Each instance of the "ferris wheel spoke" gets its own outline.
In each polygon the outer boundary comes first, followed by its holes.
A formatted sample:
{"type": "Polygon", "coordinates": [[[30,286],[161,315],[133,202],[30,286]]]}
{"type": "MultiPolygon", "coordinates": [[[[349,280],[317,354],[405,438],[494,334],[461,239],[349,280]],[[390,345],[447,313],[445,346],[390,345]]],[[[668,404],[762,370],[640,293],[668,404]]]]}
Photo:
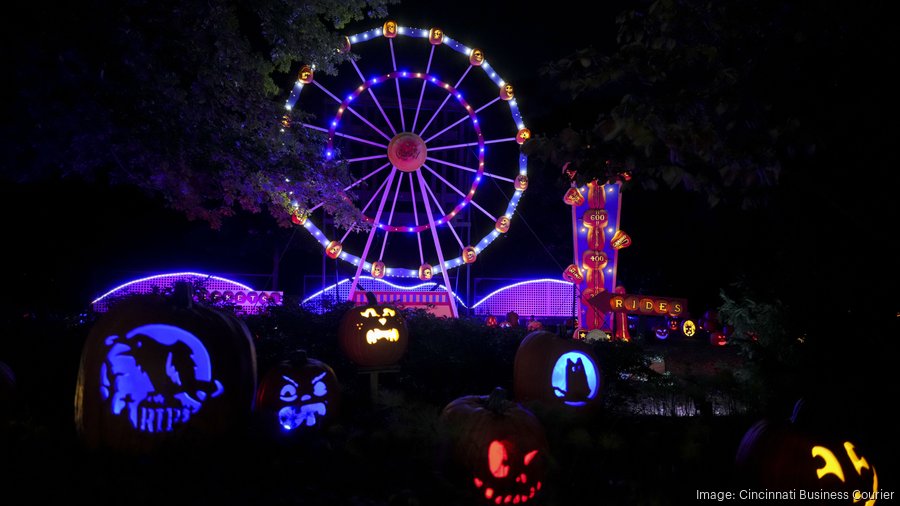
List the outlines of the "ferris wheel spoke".
{"type": "MultiPolygon", "coordinates": [[[[388,118],[385,112],[377,98],[374,93],[370,86],[367,90],[369,94],[375,103],[393,134],[396,136],[397,132],[390,120],[388,118]]],[[[366,80],[355,61],[351,59],[350,61],[352,65],[358,74],[364,85],[366,80]]]]}
{"type": "MultiPolygon", "coordinates": [[[[421,106],[425,90],[427,83],[423,81],[419,99],[415,114],[413,123],[411,131],[415,131],[416,126],[417,122],[418,116],[421,110],[421,106]]],[[[435,46],[432,45],[425,73],[427,74],[430,72],[430,68],[434,52],[435,46]]]]}
{"type": "MultiPolygon", "coordinates": [[[[392,180],[392,177],[389,176],[376,190],[371,197],[367,203],[362,209],[361,212],[364,213],[372,203],[375,199],[378,194],[384,189],[386,194],[388,190],[386,187],[388,182],[392,180]]],[[[396,169],[392,168],[391,174],[393,174],[396,169]]]]}
{"type": "MultiPolygon", "coordinates": [[[[451,94],[448,94],[438,108],[437,108],[419,134],[421,137],[427,129],[437,117],[441,110],[451,97],[451,94]]],[[[470,64],[454,86],[455,89],[457,89],[472,67],[470,64]]]]}
{"type": "MultiPolygon", "coordinates": [[[[387,149],[387,145],[371,141],[350,135],[337,132],[334,132],[334,135],[370,145],[387,149]]],[[[305,123],[300,126],[307,128],[328,133],[329,129],[305,123]]]]}
{"type": "MultiPolygon", "coordinates": [[[[454,191],[461,196],[465,198],[468,195],[448,181],[438,173],[426,165],[422,165],[442,182],[449,187],[454,191]]],[[[471,204],[477,208],[489,218],[493,221],[497,220],[494,216],[479,205],[474,199],[470,199],[471,204]]],[[[442,214],[445,214],[442,209],[442,214]]],[[[474,191],[470,192],[474,194],[474,191]]]]}
{"type": "MultiPolygon", "coordinates": [[[[394,80],[396,88],[398,103],[398,111],[400,116],[401,126],[402,131],[406,132],[404,113],[403,115],[403,110],[401,94],[400,90],[399,79],[394,80]]],[[[388,39],[390,48],[393,69],[396,73],[397,69],[396,59],[393,42],[393,39],[388,39]]]]}
{"type": "MultiPolygon", "coordinates": [[[[476,173],[479,172],[475,169],[450,162],[430,157],[426,159],[434,162],[452,167],[471,172],[476,173]]],[[[483,175],[494,178],[510,182],[514,182],[513,179],[502,176],[485,171],[483,171],[483,175]]]]}
{"type": "MultiPolygon", "coordinates": [[[[429,147],[427,148],[429,152],[436,151],[454,149],[462,148],[467,147],[478,146],[480,142],[473,142],[461,144],[452,145],[433,147],[429,147]]],[[[486,144],[490,144],[504,142],[516,141],[516,137],[512,137],[508,138],[496,139],[491,140],[487,140],[482,143],[486,144]]]]}
{"type": "MultiPolygon", "coordinates": [[[[393,216],[396,204],[397,204],[399,192],[403,182],[402,174],[398,181],[388,218],[386,222],[387,225],[390,226],[392,221],[393,216]]],[[[386,230],[378,259],[380,260],[384,257],[384,253],[389,234],[390,232],[386,230]]]]}
{"type": "Polygon", "coordinates": [[[380,155],[375,155],[363,157],[353,158],[345,160],[347,163],[351,163],[378,159],[385,158],[387,157],[387,154],[382,154],[380,155]]]}
{"type": "MultiPolygon", "coordinates": [[[[413,178],[412,173],[408,173],[411,191],[411,199],[413,207],[413,212],[414,222],[417,228],[419,224],[415,192],[415,186],[413,182],[413,178]]],[[[420,232],[417,231],[416,234],[417,239],[420,258],[420,264],[424,264],[424,258],[420,232]]]]}
{"type": "MultiPolygon", "coordinates": [[[[437,209],[440,211],[441,215],[446,216],[446,214],[443,209],[435,195],[430,187],[426,185],[425,187],[434,203],[437,209]]],[[[456,239],[461,249],[465,247],[457,233],[453,227],[452,222],[448,219],[446,223],[451,232],[456,239]]]]}
{"type": "MultiPolygon", "coordinates": [[[[368,174],[345,187],[342,191],[346,191],[349,190],[365,181],[367,179],[381,171],[390,165],[390,162],[389,162],[376,169],[368,174]]],[[[309,209],[308,213],[311,213],[323,206],[325,202],[323,201],[309,209]]]]}
{"type": "Polygon", "coordinates": [[[458,314],[455,299],[452,294],[449,278],[447,266],[445,262],[443,253],[437,233],[437,229],[427,197],[425,196],[427,191],[424,177],[420,171],[416,171],[421,192],[423,196],[423,201],[430,227],[432,238],[435,246],[442,275],[449,298],[453,315],[458,314]]]}
{"type": "MultiPolygon", "coordinates": [[[[367,125],[387,140],[390,141],[391,137],[387,136],[385,133],[375,126],[351,107],[349,105],[345,108],[356,116],[367,125]]],[[[329,96],[340,104],[344,103],[338,97],[328,90],[322,85],[317,81],[313,81],[313,83],[329,96]]]]}
{"type": "MultiPolygon", "coordinates": [[[[379,203],[374,219],[373,225],[370,229],[367,239],[358,263],[354,279],[354,288],[358,281],[365,263],[368,253],[375,235],[378,229],[377,224],[379,221],[385,205],[388,196],[389,190],[393,182],[394,177],[397,172],[397,168],[393,168],[386,181],[387,185],[384,193],[379,203]]],[[[351,288],[350,300],[352,300],[354,290],[351,288]]]]}

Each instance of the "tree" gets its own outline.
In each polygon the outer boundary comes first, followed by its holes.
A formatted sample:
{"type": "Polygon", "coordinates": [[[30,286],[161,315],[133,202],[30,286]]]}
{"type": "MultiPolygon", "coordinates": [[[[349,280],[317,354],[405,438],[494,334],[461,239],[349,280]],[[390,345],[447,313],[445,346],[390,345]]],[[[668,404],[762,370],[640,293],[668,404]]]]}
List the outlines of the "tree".
{"type": "Polygon", "coordinates": [[[584,124],[574,124],[532,147],[558,166],[571,161],[584,179],[598,177],[604,180],[626,170],[640,175],[639,181],[651,190],[661,184],[705,193],[711,206],[726,198],[748,207],[760,202],[767,190],[778,183],[785,161],[806,158],[818,147],[815,97],[824,95],[819,88],[841,79],[828,67],[842,57],[842,41],[835,34],[847,29],[848,17],[841,18],[832,5],[748,1],[724,2],[702,2],[691,0],[657,0],[642,8],[627,10],[617,18],[618,31],[617,44],[611,54],[603,54],[591,46],[543,67],[543,73],[555,79],[593,114],[584,124]]]}
{"type": "Polygon", "coordinates": [[[13,183],[72,177],[139,186],[193,219],[205,220],[216,229],[228,217],[241,210],[256,212],[266,209],[282,224],[289,224],[292,210],[321,202],[343,227],[355,222],[359,212],[341,191],[349,177],[345,167],[323,158],[323,138],[299,128],[289,128],[289,117],[282,123],[284,96],[301,64],[315,63],[317,72],[334,73],[337,64],[352,56],[337,51],[344,39],[339,31],[352,21],[385,16],[387,0],[213,0],[206,2],[92,0],[87,4],[60,4],[47,13],[47,6],[36,4],[20,18],[8,18],[14,25],[5,30],[5,47],[11,47],[13,77],[17,91],[12,111],[15,121],[4,124],[6,177],[13,183]]]}

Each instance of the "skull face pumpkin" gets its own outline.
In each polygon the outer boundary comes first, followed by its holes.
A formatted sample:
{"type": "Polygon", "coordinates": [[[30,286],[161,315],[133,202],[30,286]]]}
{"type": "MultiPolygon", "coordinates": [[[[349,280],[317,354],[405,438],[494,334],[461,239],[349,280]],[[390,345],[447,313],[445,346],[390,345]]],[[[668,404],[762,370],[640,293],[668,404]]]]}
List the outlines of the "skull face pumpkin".
{"type": "Polygon", "coordinates": [[[477,257],[477,252],[474,247],[470,246],[466,246],[463,250],[462,254],[462,258],[465,264],[469,264],[474,263],[477,257]]]}
{"type": "Polygon", "coordinates": [[[438,45],[443,43],[443,39],[444,35],[442,30],[439,28],[432,28],[429,32],[429,42],[433,45],[438,45]]]}
{"type": "Polygon", "coordinates": [[[389,38],[396,38],[398,31],[397,23],[392,20],[388,20],[390,21],[385,22],[383,26],[383,33],[384,37],[389,38]]]}
{"type": "Polygon", "coordinates": [[[384,278],[385,274],[385,266],[384,262],[380,261],[372,262],[371,274],[373,278],[380,279],[384,278]]]}
{"type": "Polygon", "coordinates": [[[342,251],[342,245],[338,240],[333,240],[327,245],[325,250],[326,254],[330,258],[335,259],[339,257],[342,251]]]}
{"type": "Polygon", "coordinates": [[[508,101],[514,98],[514,87],[510,84],[507,83],[500,87],[500,98],[505,101],[508,101]]]}
{"type": "Polygon", "coordinates": [[[476,66],[481,66],[484,62],[484,54],[482,50],[477,48],[472,50],[469,60],[471,65],[476,66]]]}
{"type": "Polygon", "coordinates": [[[420,265],[418,272],[418,276],[420,280],[425,281],[432,279],[433,275],[433,270],[431,265],[427,263],[420,265]]]}

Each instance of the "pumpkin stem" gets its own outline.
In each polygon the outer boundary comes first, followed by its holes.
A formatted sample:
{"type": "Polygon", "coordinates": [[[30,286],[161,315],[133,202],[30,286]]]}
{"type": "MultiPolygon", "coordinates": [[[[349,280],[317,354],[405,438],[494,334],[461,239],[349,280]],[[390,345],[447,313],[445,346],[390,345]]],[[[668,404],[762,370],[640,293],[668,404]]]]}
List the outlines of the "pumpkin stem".
{"type": "Polygon", "coordinates": [[[378,301],[376,295],[371,292],[367,291],[363,292],[365,293],[368,303],[371,306],[376,306],[378,305],[378,301]]]}
{"type": "Polygon", "coordinates": [[[496,386],[487,399],[487,408],[491,411],[498,414],[504,412],[508,401],[508,395],[505,389],[496,386]]]}
{"type": "Polygon", "coordinates": [[[193,306],[193,287],[190,282],[182,281],[178,281],[174,284],[173,299],[178,308],[189,309],[193,306]]]}
{"type": "Polygon", "coordinates": [[[308,355],[306,351],[307,350],[299,349],[293,351],[290,355],[288,361],[293,365],[297,366],[301,366],[307,363],[308,359],[308,355]]]}

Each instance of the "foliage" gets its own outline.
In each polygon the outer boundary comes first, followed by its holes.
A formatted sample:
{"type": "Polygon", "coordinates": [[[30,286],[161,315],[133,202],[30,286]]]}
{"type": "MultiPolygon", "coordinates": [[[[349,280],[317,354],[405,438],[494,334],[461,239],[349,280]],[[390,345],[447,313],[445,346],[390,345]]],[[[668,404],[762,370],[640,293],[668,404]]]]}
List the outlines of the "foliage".
{"type": "Polygon", "coordinates": [[[732,199],[746,207],[759,204],[766,189],[778,183],[784,159],[811,155],[816,148],[811,129],[817,125],[802,123],[804,108],[797,106],[818,88],[814,76],[828,76],[818,64],[825,50],[838,48],[816,24],[817,19],[840,25],[830,14],[829,7],[810,4],[799,5],[745,0],[721,3],[690,0],[656,0],[649,5],[625,11],[617,19],[618,28],[617,47],[607,55],[590,46],[545,66],[541,73],[560,81],[562,88],[594,114],[591,125],[576,124],[534,144],[531,148],[558,167],[571,161],[583,180],[598,178],[604,181],[627,169],[651,190],[660,185],[705,193],[711,206],[723,199],[732,199]]]}
{"type": "Polygon", "coordinates": [[[62,4],[46,12],[45,6],[32,4],[19,21],[30,30],[13,30],[13,79],[17,89],[13,112],[18,121],[5,126],[3,134],[14,139],[3,165],[12,169],[8,176],[17,182],[75,176],[133,185],[162,197],[169,206],[215,227],[239,210],[258,212],[265,208],[283,225],[289,225],[291,208],[322,202],[343,226],[353,222],[358,213],[339,191],[348,183],[347,169],[323,158],[323,139],[299,127],[282,129],[283,101],[292,79],[290,72],[305,63],[315,63],[319,72],[334,73],[337,64],[352,56],[338,53],[342,36],[337,32],[353,21],[385,15],[389,0],[265,0],[261,1],[217,0],[206,2],[95,1],[90,4],[62,4]]]}

